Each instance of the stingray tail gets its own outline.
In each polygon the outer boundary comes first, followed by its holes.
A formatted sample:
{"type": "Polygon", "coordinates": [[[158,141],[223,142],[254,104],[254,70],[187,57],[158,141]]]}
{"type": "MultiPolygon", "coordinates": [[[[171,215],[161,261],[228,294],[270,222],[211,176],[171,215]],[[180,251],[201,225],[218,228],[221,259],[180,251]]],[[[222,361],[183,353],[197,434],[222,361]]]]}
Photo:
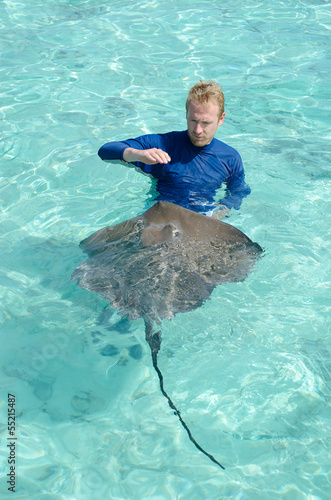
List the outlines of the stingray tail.
{"type": "Polygon", "coordinates": [[[203,449],[196,441],[192,435],[190,430],[187,425],[182,418],[180,413],[167,393],[164,388],[163,376],[157,364],[157,354],[160,349],[161,345],[161,331],[155,331],[151,320],[145,318],[145,324],[146,340],[150,346],[152,357],[153,366],[158,376],[160,384],[160,388],[162,393],[168,401],[170,407],[178,417],[182,425],[188,434],[189,438],[199,451],[200,451],[205,455],[213,462],[224,470],[225,468],[210,454],[203,449]]]}

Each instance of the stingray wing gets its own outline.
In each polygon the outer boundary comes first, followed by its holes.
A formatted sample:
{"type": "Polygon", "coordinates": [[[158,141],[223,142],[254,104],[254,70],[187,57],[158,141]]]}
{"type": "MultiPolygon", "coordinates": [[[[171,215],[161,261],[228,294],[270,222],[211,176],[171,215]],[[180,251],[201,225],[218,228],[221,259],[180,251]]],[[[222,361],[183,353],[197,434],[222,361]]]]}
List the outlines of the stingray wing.
{"type": "Polygon", "coordinates": [[[143,217],[137,217],[115,225],[113,226],[108,226],[97,231],[80,243],[80,248],[86,253],[93,255],[105,251],[112,244],[120,241],[138,233],[144,226],[144,221],[143,217]]]}

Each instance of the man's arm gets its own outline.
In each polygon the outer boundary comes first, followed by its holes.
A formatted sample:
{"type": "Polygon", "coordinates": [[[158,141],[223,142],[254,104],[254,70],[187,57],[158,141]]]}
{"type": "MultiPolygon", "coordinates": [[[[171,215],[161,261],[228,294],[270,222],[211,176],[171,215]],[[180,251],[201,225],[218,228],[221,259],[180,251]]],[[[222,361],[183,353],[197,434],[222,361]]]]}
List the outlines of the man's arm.
{"type": "Polygon", "coordinates": [[[234,153],[228,164],[231,174],[226,182],[226,192],[225,197],[218,201],[218,203],[229,209],[234,208],[238,210],[240,208],[243,198],[247,196],[251,193],[251,189],[245,181],[245,174],[243,165],[242,160],[238,152],[234,150],[234,153]]]}
{"type": "Polygon", "coordinates": [[[151,134],[151,135],[142,136],[136,139],[131,139],[119,142],[111,142],[104,145],[99,149],[98,154],[102,160],[106,161],[117,160],[122,160],[128,163],[132,163],[139,162],[147,165],[166,164],[171,160],[169,155],[164,150],[164,146],[160,138],[160,136],[151,134]]]}
{"type": "Polygon", "coordinates": [[[219,201],[220,204],[230,209],[232,208],[239,209],[241,205],[243,198],[247,196],[251,193],[251,189],[247,183],[246,185],[244,172],[242,172],[241,175],[236,175],[230,178],[226,184],[226,194],[224,198],[219,201]]]}
{"type": "Polygon", "coordinates": [[[122,156],[124,161],[130,163],[137,162],[141,162],[148,165],[161,164],[168,164],[171,160],[170,156],[166,152],[161,149],[153,148],[144,150],[140,150],[129,147],[127,147],[123,152],[122,156]]]}
{"type": "Polygon", "coordinates": [[[122,160],[123,158],[123,154],[124,150],[128,147],[124,142],[110,142],[105,144],[99,149],[98,154],[101,159],[105,161],[118,160],[122,160]]]}

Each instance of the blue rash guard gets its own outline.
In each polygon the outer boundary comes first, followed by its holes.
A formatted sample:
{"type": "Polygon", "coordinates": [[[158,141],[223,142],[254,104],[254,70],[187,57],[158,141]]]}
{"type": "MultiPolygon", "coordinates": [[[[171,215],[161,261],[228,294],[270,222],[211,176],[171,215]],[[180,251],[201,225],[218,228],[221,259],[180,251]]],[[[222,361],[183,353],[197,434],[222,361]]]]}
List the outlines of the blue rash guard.
{"type": "Polygon", "coordinates": [[[151,134],[119,142],[111,142],[102,146],[98,153],[102,160],[123,160],[123,151],[129,147],[140,150],[155,148],[161,149],[169,154],[171,161],[167,164],[147,165],[141,162],[132,162],[138,169],[151,176],[157,180],[156,189],[158,194],[155,199],[168,201],[198,212],[207,213],[215,209],[217,204],[221,204],[229,208],[239,209],[242,199],[250,193],[250,188],[245,182],[244,169],[240,155],[236,150],[215,138],[207,145],[202,147],[194,146],[189,138],[187,130],[162,134],[151,134]],[[226,184],[226,196],[215,203],[216,190],[221,187],[222,182],[226,184]]]}

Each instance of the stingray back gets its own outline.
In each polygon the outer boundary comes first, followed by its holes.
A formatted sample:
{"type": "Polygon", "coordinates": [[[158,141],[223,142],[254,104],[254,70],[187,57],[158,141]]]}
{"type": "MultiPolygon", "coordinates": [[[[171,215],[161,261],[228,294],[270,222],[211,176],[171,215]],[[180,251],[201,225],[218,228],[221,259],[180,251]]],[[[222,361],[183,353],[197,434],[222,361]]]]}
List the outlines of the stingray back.
{"type": "Polygon", "coordinates": [[[219,237],[201,240],[184,237],[177,242],[165,242],[155,245],[143,246],[138,230],[117,241],[111,241],[98,246],[98,250],[76,268],[72,276],[72,280],[77,280],[79,286],[88,290],[96,292],[106,297],[114,308],[118,308],[124,314],[128,314],[131,319],[146,317],[155,320],[173,317],[176,313],[193,310],[202,305],[217,285],[230,282],[236,282],[244,280],[261,252],[260,247],[248,239],[242,242],[226,241],[219,237]]]}

